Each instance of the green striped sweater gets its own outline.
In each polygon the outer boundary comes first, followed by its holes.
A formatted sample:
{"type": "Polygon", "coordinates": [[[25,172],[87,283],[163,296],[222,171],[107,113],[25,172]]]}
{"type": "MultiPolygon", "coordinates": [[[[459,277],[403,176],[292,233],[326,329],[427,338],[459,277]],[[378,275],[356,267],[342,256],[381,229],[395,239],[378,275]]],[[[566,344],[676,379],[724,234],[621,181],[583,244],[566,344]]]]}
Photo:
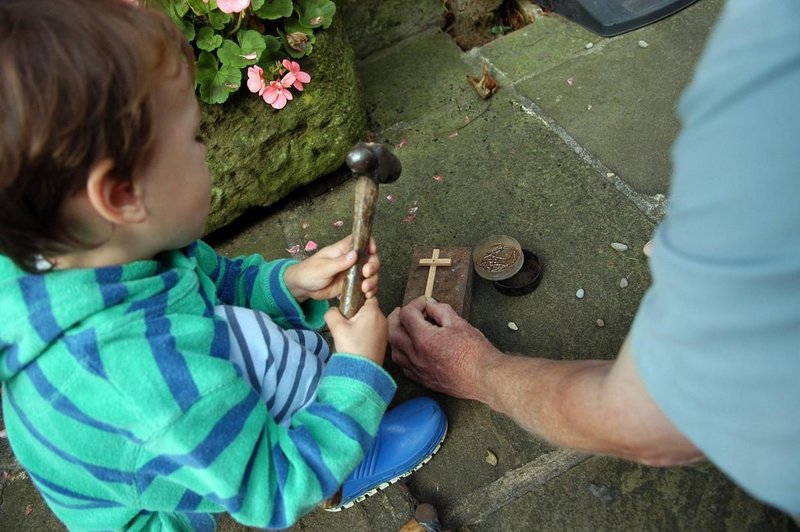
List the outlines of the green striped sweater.
{"type": "Polygon", "coordinates": [[[213,306],[222,303],[262,310],[283,327],[319,328],[328,303],[311,301],[299,305],[286,288],[282,275],[291,260],[266,261],[256,255],[231,260],[220,256],[201,241],[184,250],[165,253],[153,260],[97,269],[55,271],[29,275],[0,255],[0,368],[4,419],[12,449],[55,514],[72,530],[214,530],[214,513],[228,512],[240,523],[261,528],[286,528],[335,491],[369,447],[396,387],[384,369],[361,357],[336,352],[327,365],[314,403],[294,416],[290,428],[277,427],[258,397],[227,360],[227,326],[213,315],[213,306]]]}

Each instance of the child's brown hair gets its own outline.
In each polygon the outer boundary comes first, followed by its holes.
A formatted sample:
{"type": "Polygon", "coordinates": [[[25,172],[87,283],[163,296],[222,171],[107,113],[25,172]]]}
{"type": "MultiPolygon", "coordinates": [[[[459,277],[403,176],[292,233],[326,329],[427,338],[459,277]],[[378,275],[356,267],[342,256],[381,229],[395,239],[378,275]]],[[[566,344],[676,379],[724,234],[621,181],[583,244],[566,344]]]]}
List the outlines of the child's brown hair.
{"type": "Polygon", "coordinates": [[[63,200],[84,188],[90,168],[103,159],[112,159],[114,179],[130,180],[134,171],[148,160],[153,148],[153,96],[164,78],[176,75],[182,65],[193,65],[193,52],[175,24],[162,13],[120,0],[1,0],[0,5],[0,197],[0,251],[26,270],[35,271],[38,257],[55,255],[82,246],[59,221],[63,200]]]}

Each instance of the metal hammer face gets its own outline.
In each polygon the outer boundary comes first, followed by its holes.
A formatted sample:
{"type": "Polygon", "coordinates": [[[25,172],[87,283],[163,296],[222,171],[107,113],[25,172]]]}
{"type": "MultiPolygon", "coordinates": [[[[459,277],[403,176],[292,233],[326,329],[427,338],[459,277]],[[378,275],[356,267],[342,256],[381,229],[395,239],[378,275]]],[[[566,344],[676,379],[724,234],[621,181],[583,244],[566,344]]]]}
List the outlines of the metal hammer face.
{"type": "Polygon", "coordinates": [[[368,248],[372,230],[372,225],[378,194],[378,185],[397,181],[401,172],[400,160],[382,144],[361,142],[352,148],[346,158],[347,164],[357,179],[355,191],[352,237],[352,248],[358,252],[358,260],[347,272],[343,286],[339,308],[342,314],[348,319],[355,315],[364,303],[364,295],[361,289],[363,278],[362,269],[368,258],[368,248]]]}
{"type": "Polygon", "coordinates": [[[401,173],[401,164],[398,158],[382,144],[361,142],[355,145],[348,154],[346,160],[347,165],[356,177],[365,176],[380,184],[386,184],[396,181],[401,173]]]}

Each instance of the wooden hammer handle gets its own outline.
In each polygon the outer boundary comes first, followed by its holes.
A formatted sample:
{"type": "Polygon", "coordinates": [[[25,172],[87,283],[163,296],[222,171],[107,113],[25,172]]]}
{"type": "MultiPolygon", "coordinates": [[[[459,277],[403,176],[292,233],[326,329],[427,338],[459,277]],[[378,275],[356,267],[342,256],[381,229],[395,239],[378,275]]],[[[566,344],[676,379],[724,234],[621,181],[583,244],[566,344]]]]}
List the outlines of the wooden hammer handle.
{"type": "Polygon", "coordinates": [[[354,316],[363,305],[366,297],[360,288],[364,278],[362,270],[369,257],[369,243],[372,232],[372,227],[378,193],[378,184],[369,177],[362,176],[357,179],[355,193],[352,235],[352,249],[356,250],[358,254],[357,262],[347,271],[342,290],[339,309],[343,316],[349,319],[354,316]]]}

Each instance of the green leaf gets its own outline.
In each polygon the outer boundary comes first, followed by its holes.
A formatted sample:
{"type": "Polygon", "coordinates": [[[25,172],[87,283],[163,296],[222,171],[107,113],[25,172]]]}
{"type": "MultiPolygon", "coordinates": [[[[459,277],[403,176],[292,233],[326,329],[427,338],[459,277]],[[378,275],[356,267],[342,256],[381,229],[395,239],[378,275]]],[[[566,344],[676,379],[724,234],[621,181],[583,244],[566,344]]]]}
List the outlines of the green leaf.
{"type": "Polygon", "coordinates": [[[307,27],[301,24],[297,18],[291,18],[284,21],[284,28],[287,33],[300,32],[305,34],[309,37],[309,41],[315,40],[314,35],[313,29],[307,27]]]}
{"type": "Polygon", "coordinates": [[[251,7],[254,12],[258,11],[263,5],[265,0],[252,0],[251,3],[251,7]]]}
{"type": "Polygon", "coordinates": [[[187,3],[182,0],[177,1],[179,2],[172,2],[174,11],[177,16],[183,18],[189,12],[189,7],[187,3]]]}
{"type": "Polygon", "coordinates": [[[266,0],[260,8],[254,11],[257,16],[263,19],[274,20],[291,16],[294,10],[294,5],[292,0],[266,0]]]}
{"type": "Polygon", "coordinates": [[[247,58],[246,60],[244,54],[240,46],[233,41],[226,38],[218,50],[217,55],[220,61],[225,65],[231,66],[238,69],[241,69],[249,65],[247,58]]]}
{"type": "Polygon", "coordinates": [[[213,54],[206,52],[201,52],[197,62],[197,81],[200,91],[200,97],[204,102],[212,104],[217,104],[225,102],[230,94],[238,89],[241,84],[241,71],[238,69],[225,64],[219,67],[216,59],[213,54]]]}
{"type": "Polygon", "coordinates": [[[185,20],[181,19],[176,21],[176,23],[184,37],[190,42],[195,39],[195,27],[189,22],[185,20]]]}
{"type": "Polygon", "coordinates": [[[146,4],[148,6],[156,8],[168,14],[176,23],[180,23],[182,18],[185,16],[188,11],[188,6],[184,0],[148,0],[146,4]]]}
{"type": "Polygon", "coordinates": [[[191,9],[196,15],[201,16],[206,14],[210,12],[210,5],[205,3],[201,0],[185,0],[188,5],[191,9]]]}
{"type": "Polygon", "coordinates": [[[261,56],[263,51],[267,48],[267,44],[265,41],[265,36],[253,30],[240,30],[237,34],[237,39],[239,43],[243,57],[247,61],[249,65],[255,64],[261,56]]]}
{"type": "Polygon", "coordinates": [[[223,43],[223,37],[215,32],[213,28],[206,26],[204,26],[197,32],[196,43],[199,49],[207,51],[212,51],[218,48],[223,43]]]}
{"type": "Polygon", "coordinates": [[[284,53],[281,51],[283,47],[283,41],[275,36],[265,34],[264,39],[266,45],[266,49],[262,54],[260,63],[263,67],[270,60],[279,60],[284,57],[284,53]]]}
{"type": "Polygon", "coordinates": [[[230,15],[218,10],[214,10],[209,13],[208,18],[208,22],[210,26],[216,30],[221,30],[225,28],[225,26],[231,22],[232,18],[230,15]]]}
{"type": "Polygon", "coordinates": [[[336,5],[331,0],[299,0],[300,8],[300,17],[299,22],[304,26],[310,28],[316,28],[321,27],[326,30],[331,24],[336,10],[336,5]]]}

